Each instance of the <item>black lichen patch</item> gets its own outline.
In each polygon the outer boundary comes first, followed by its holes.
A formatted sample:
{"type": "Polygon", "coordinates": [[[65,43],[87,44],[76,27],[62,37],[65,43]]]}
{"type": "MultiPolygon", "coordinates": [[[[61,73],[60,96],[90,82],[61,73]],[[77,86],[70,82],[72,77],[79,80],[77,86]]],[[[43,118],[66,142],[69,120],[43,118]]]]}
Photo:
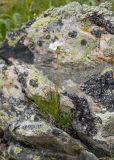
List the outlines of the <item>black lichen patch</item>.
{"type": "Polygon", "coordinates": [[[19,42],[14,46],[16,47],[10,47],[7,42],[7,40],[2,47],[0,49],[0,57],[2,57],[4,59],[8,60],[9,58],[13,58],[19,60],[21,62],[30,63],[28,64],[33,64],[34,62],[34,54],[28,49],[29,48],[25,46],[19,42]]]}
{"type": "Polygon", "coordinates": [[[99,30],[92,30],[91,33],[93,35],[97,38],[101,38],[102,32],[99,30]]]}
{"type": "Polygon", "coordinates": [[[38,46],[42,47],[43,46],[43,42],[44,41],[40,40],[37,42],[38,46]]]}
{"type": "Polygon", "coordinates": [[[27,86],[26,82],[27,80],[26,79],[28,75],[25,71],[24,73],[19,73],[18,75],[18,79],[20,83],[21,83],[23,88],[26,88],[27,86]]]}
{"type": "Polygon", "coordinates": [[[89,105],[86,99],[82,97],[78,97],[77,95],[74,95],[66,93],[66,94],[72,101],[75,107],[75,110],[73,110],[73,124],[72,124],[74,129],[78,132],[83,133],[87,135],[92,136],[96,134],[97,132],[95,125],[96,117],[93,116],[89,108],[89,105]]]}
{"type": "Polygon", "coordinates": [[[76,38],[77,36],[77,32],[75,31],[71,31],[73,32],[69,32],[68,35],[68,36],[72,38],[76,38]]]}
{"type": "Polygon", "coordinates": [[[37,80],[31,79],[29,82],[30,85],[34,87],[38,87],[38,83],[37,80]]]}
{"type": "Polygon", "coordinates": [[[32,18],[34,19],[28,21],[25,26],[27,27],[25,28],[29,28],[36,20],[36,18],[32,18]]]}
{"type": "Polygon", "coordinates": [[[109,109],[110,110],[114,108],[114,98],[113,94],[114,84],[113,72],[111,71],[109,71],[102,75],[100,74],[96,74],[91,77],[88,81],[84,82],[84,83],[81,87],[81,88],[84,92],[92,97],[95,102],[99,102],[106,106],[108,110],[109,109]]]}
{"type": "Polygon", "coordinates": [[[44,13],[44,17],[48,17],[50,15],[48,13],[44,13]]]}
{"type": "Polygon", "coordinates": [[[105,30],[111,34],[114,34],[114,26],[111,22],[110,20],[106,20],[103,15],[99,15],[95,12],[93,15],[89,16],[89,20],[91,21],[95,24],[101,27],[105,28],[105,30]]]}
{"type": "Polygon", "coordinates": [[[49,22],[48,27],[47,25],[47,29],[49,32],[52,31],[56,30],[59,31],[62,29],[63,25],[62,19],[60,19],[54,22],[49,22]]]}
{"type": "Polygon", "coordinates": [[[81,45],[84,46],[86,46],[87,45],[87,41],[84,39],[81,40],[81,45]]]}
{"type": "Polygon", "coordinates": [[[21,27],[13,32],[13,31],[8,33],[7,35],[9,39],[10,38],[11,40],[15,40],[15,38],[19,36],[23,33],[25,34],[26,32],[25,31],[25,27],[23,27],[25,26],[21,27]]]}

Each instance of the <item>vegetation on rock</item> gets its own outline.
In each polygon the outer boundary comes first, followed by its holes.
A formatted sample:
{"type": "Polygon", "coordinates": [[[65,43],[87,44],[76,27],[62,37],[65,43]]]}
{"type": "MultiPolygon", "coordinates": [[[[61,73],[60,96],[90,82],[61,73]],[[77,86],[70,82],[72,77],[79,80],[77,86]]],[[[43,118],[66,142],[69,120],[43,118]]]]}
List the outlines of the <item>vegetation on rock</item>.
{"type": "Polygon", "coordinates": [[[51,91],[50,92],[48,95],[48,99],[47,97],[48,100],[47,100],[44,98],[40,96],[36,95],[32,96],[31,98],[35,103],[40,108],[42,112],[42,116],[46,117],[44,118],[49,118],[50,115],[51,117],[60,127],[64,128],[68,128],[68,125],[69,127],[71,121],[71,117],[70,113],[65,113],[61,112],[60,107],[60,95],[59,93],[55,93],[51,91]]]}

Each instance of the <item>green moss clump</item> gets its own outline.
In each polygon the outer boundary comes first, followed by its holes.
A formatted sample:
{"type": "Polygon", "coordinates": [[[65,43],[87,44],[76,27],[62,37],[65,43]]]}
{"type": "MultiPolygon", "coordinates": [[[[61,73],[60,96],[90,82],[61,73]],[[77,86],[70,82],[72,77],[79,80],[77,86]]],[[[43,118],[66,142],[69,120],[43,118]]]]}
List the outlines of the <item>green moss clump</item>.
{"type": "Polygon", "coordinates": [[[64,113],[60,111],[60,95],[59,93],[55,93],[51,91],[50,92],[48,96],[47,100],[44,98],[40,96],[36,95],[32,96],[31,98],[35,103],[41,110],[42,112],[42,116],[45,116],[43,117],[48,118],[49,115],[51,115],[55,122],[62,128],[66,128],[70,125],[71,119],[71,115],[69,113],[65,113],[64,111],[64,113]]]}

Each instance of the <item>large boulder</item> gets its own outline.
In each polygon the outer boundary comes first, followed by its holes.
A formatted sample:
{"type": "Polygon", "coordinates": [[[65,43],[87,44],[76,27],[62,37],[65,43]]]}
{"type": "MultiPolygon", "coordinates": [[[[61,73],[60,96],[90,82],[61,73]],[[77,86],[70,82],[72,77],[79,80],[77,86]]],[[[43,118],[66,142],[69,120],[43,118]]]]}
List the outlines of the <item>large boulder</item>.
{"type": "Polygon", "coordinates": [[[98,6],[93,6],[81,5],[75,1],[67,5],[57,8],[52,8],[46,11],[37,18],[29,22],[14,32],[8,33],[5,41],[0,51],[1,62],[0,67],[0,134],[8,145],[8,156],[15,159],[27,159],[27,152],[31,153],[31,159],[39,159],[44,155],[40,154],[43,152],[48,159],[52,154],[52,158],[58,159],[84,159],[93,160],[97,158],[94,155],[89,153],[86,149],[90,150],[99,157],[110,155],[110,153],[114,153],[114,99],[113,95],[114,91],[114,69],[113,65],[114,61],[114,57],[113,53],[114,49],[114,14],[111,10],[111,5],[108,3],[103,3],[98,6]],[[75,139],[82,140],[79,142],[75,139]],[[19,152],[19,156],[15,151],[19,152]],[[20,154],[21,150],[24,153],[20,154]],[[53,133],[54,129],[56,133],[53,133]],[[55,150],[57,151],[55,156],[55,150]]]}

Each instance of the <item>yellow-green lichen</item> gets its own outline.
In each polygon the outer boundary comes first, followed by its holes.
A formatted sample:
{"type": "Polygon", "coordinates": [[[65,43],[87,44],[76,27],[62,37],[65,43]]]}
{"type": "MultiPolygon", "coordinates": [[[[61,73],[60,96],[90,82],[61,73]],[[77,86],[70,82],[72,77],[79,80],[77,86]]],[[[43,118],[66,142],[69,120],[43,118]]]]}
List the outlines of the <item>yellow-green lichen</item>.
{"type": "Polygon", "coordinates": [[[54,157],[50,157],[46,160],[57,160],[59,159],[54,157]]]}
{"type": "Polygon", "coordinates": [[[0,125],[1,129],[4,129],[5,125],[4,127],[5,123],[9,120],[9,118],[7,113],[3,111],[0,111],[0,125]]]}
{"type": "Polygon", "coordinates": [[[53,86],[53,83],[46,77],[48,76],[44,76],[42,72],[35,68],[34,65],[30,67],[32,68],[30,68],[31,70],[31,74],[30,72],[32,79],[33,79],[37,81],[38,83],[39,84],[44,85],[48,84],[49,86],[53,86]]]}
{"type": "Polygon", "coordinates": [[[103,52],[105,56],[114,56],[114,47],[108,47],[110,48],[106,48],[103,52]]]}
{"type": "Polygon", "coordinates": [[[40,157],[41,156],[35,155],[33,159],[34,160],[41,160],[40,157]]]}
{"type": "Polygon", "coordinates": [[[101,75],[103,75],[107,73],[108,72],[112,71],[113,73],[113,71],[112,67],[108,67],[104,69],[101,73],[101,75]]]}
{"type": "Polygon", "coordinates": [[[22,148],[18,147],[16,147],[15,150],[16,154],[18,154],[22,152],[22,148]]]}
{"type": "Polygon", "coordinates": [[[114,136],[114,117],[110,117],[107,121],[103,127],[103,135],[104,137],[107,136],[105,137],[110,136],[114,136]]]}
{"type": "Polygon", "coordinates": [[[47,16],[49,17],[42,17],[37,19],[36,22],[34,22],[31,26],[31,28],[35,28],[40,29],[48,25],[49,22],[52,22],[56,20],[56,18],[55,17],[51,17],[47,16]]]}
{"type": "Polygon", "coordinates": [[[13,39],[15,40],[8,39],[8,42],[9,46],[14,47],[21,38],[22,37],[18,36],[13,39]]]}
{"type": "Polygon", "coordinates": [[[113,46],[114,48],[114,36],[108,41],[108,44],[111,48],[113,46]]]}
{"type": "Polygon", "coordinates": [[[68,51],[68,56],[70,52],[70,58],[71,58],[73,62],[73,66],[74,65],[78,67],[80,67],[81,62],[86,62],[94,64],[96,64],[96,62],[91,58],[91,54],[97,46],[97,42],[96,40],[91,38],[92,37],[88,38],[86,34],[79,33],[77,36],[77,38],[72,42],[68,51]],[[81,45],[81,41],[82,41],[85,40],[87,44],[83,46],[81,45]]]}
{"type": "Polygon", "coordinates": [[[50,126],[44,122],[43,121],[37,131],[37,135],[38,134],[46,133],[50,128],[50,126]]]}

